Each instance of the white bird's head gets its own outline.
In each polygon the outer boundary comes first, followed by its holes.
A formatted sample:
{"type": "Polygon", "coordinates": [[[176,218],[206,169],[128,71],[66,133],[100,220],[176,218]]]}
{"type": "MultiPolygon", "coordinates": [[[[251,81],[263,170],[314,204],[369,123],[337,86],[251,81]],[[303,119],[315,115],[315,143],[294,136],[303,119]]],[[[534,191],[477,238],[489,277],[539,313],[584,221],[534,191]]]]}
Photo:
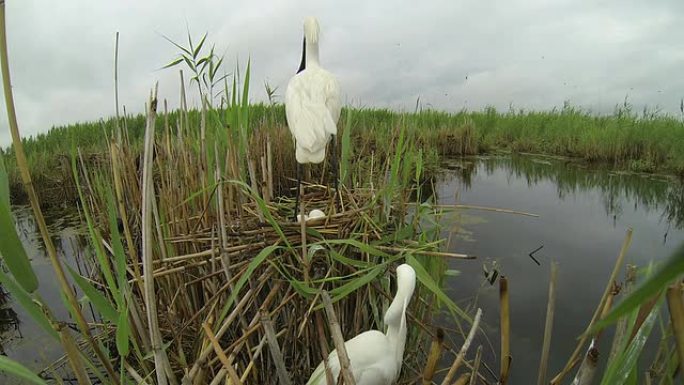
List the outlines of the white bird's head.
{"type": "Polygon", "coordinates": [[[304,37],[307,44],[317,44],[319,40],[320,31],[320,27],[318,21],[315,17],[307,17],[304,22],[304,37]]]}
{"type": "Polygon", "coordinates": [[[389,325],[392,324],[398,325],[403,317],[406,307],[412,296],[415,289],[416,274],[414,269],[409,264],[403,264],[397,267],[397,291],[393,301],[386,313],[384,318],[384,322],[389,325]]]}

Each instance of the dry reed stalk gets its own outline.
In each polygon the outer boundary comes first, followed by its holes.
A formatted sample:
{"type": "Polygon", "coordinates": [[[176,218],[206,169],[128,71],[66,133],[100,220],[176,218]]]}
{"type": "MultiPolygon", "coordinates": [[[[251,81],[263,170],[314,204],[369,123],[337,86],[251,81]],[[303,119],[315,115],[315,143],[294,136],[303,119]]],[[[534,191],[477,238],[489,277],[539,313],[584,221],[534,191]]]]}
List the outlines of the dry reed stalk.
{"type": "Polygon", "coordinates": [[[152,237],[152,220],[151,215],[152,207],[151,200],[155,197],[152,181],[152,157],[157,101],[157,85],[154,90],[150,93],[145,140],[143,171],[142,223],[143,261],[143,267],[145,302],[147,309],[148,326],[150,335],[152,352],[154,356],[157,380],[158,385],[166,385],[170,379],[167,375],[168,359],[166,352],[163,348],[163,343],[158,321],[157,304],[155,293],[153,272],[152,237]]]}
{"type": "Polygon", "coordinates": [[[474,362],[472,366],[472,370],[470,378],[470,385],[475,385],[477,381],[481,360],[482,352],[482,345],[479,345],[476,351],[474,362]]]}
{"type": "MultiPolygon", "coordinates": [[[[131,257],[134,261],[138,261],[137,249],[134,244],[124,200],[124,195],[120,170],[122,167],[120,161],[120,152],[119,147],[116,143],[112,143],[110,148],[112,169],[118,210],[122,223],[128,251],[131,257]]],[[[133,266],[134,277],[139,280],[141,276],[139,267],[136,263],[133,266]]],[[[141,283],[139,287],[140,292],[143,292],[141,283]]]]}
{"type": "Polygon", "coordinates": [[[83,363],[80,350],[76,345],[70,333],[70,329],[65,326],[62,326],[59,331],[59,337],[62,345],[68,358],[68,362],[79,384],[80,385],[90,385],[92,384],[83,363]]]}
{"type": "Polygon", "coordinates": [[[137,385],[150,385],[129,363],[127,360],[123,360],[123,363],[124,367],[128,373],[130,375],[137,385]]]}
{"type": "Polygon", "coordinates": [[[678,282],[668,287],[666,295],[673,333],[675,337],[676,347],[678,355],[680,371],[684,371],[684,302],[682,298],[682,283],[678,282]]]}
{"type": "Polygon", "coordinates": [[[274,360],[278,377],[281,385],[291,385],[292,383],[288,372],[285,365],[283,355],[278,343],[276,333],[272,322],[268,312],[262,309],[260,312],[261,314],[261,323],[264,330],[271,355],[274,360]]]}
{"type": "Polygon", "coordinates": [[[315,318],[316,328],[321,351],[322,358],[322,362],[324,362],[324,366],[326,377],[326,385],[335,385],[335,381],[332,373],[328,364],[328,356],[329,358],[327,342],[325,336],[324,327],[322,317],[320,312],[316,312],[314,316],[315,318]]]}
{"type": "Polygon", "coordinates": [[[597,366],[599,353],[597,348],[595,348],[592,344],[588,350],[575,378],[572,383],[572,385],[587,385],[591,384],[596,373],[597,366]]]}
{"type": "MultiPolygon", "coordinates": [[[[200,371],[200,368],[206,364],[212,349],[206,347],[201,350],[198,358],[196,360],[191,369],[184,377],[183,381],[193,381],[200,371]]],[[[236,306],[233,312],[228,316],[219,329],[216,334],[216,338],[221,338],[238,315],[240,309],[236,306]],[[230,316],[234,314],[234,318],[230,316]]],[[[262,308],[268,308],[270,304],[275,298],[280,289],[281,285],[279,281],[271,290],[264,300],[261,305],[262,308]]],[[[253,327],[259,320],[258,316],[255,316],[248,327],[253,327]]],[[[237,346],[234,350],[238,350],[237,346]]],[[[231,357],[233,357],[233,353],[231,353],[231,357]]]]}
{"type": "Polygon", "coordinates": [[[458,253],[445,252],[441,252],[428,250],[421,250],[404,247],[405,248],[386,246],[379,245],[375,247],[380,250],[389,252],[398,253],[408,253],[425,256],[437,257],[441,257],[455,259],[463,259],[468,260],[477,258],[477,256],[458,253]]]}
{"type": "Polygon", "coordinates": [[[461,347],[447,374],[443,380],[441,385],[449,385],[450,382],[463,361],[466,353],[469,347],[473,340],[480,322],[482,311],[480,308],[478,308],[470,330],[466,339],[461,347]]]}
{"type": "Polygon", "coordinates": [[[270,135],[267,135],[266,143],[267,143],[267,161],[268,187],[269,195],[272,199],[274,196],[273,173],[273,159],[271,142],[270,135]]]}
{"type": "Polygon", "coordinates": [[[499,280],[500,286],[500,329],[501,339],[500,372],[499,383],[503,385],[506,384],[510,367],[511,356],[510,355],[510,309],[509,300],[508,281],[506,277],[502,275],[499,280]]]}
{"type": "Polygon", "coordinates": [[[505,213],[514,214],[532,217],[539,218],[540,215],[532,213],[508,209],[499,208],[484,206],[457,204],[446,205],[441,204],[431,206],[436,209],[463,209],[474,210],[489,211],[501,213],[505,213]]]}
{"type": "Polygon", "coordinates": [[[622,265],[628,249],[631,243],[632,235],[632,228],[628,229],[619,254],[610,276],[602,297],[585,331],[581,337],[575,349],[570,358],[564,367],[551,381],[551,385],[558,385],[574,366],[578,364],[580,351],[589,337],[587,333],[599,318],[599,316],[603,309],[605,302],[611,291],[613,284],[622,265]]]}
{"type": "Polygon", "coordinates": [[[5,7],[5,0],[0,0],[0,64],[3,81],[3,87],[10,131],[14,148],[16,161],[24,187],[29,197],[29,201],[49,258],[58,280],[61,289],[71,307],[80,331],[91,345],[96,355],[105,368],[108,374],[114,381],[118,382],[118,375],[114,370],[108,358],[94,339],[80,309],[78,302],[66,278],[61,263],[58,258],[56,250],[48,231],[38,198],[33,185],[29,171],[28,163],[19,131],[10,79],[7,42],[5,7]]]}
{"type": "Polygon", "coordinates": [[[459,376],[459,378],[451,385],[464,385],[469,384],[471,376],[471,373],[464,373],[459,376]]]}
{"type": "Polygon", "coordinates": [[[436,335],[433,339],[431,343],[430,352],[423,372],[422,381],[422,385],[428,385],[432,384],[432,379],[434,375],[439,359],[444,348],[443,344],[444,342],[444,332],[442,328],[437,328],[436,335]]]}
{"type": "MultiPolygon", "coordinates": [[[[622,343],[626,337],[628,323],[627,317],[623,317],[618,320],[615,331],[611,348],[607,362],[611,362],[615,356],[619,353],[622,343]]],[[[636,279],[636,265],[627,264],[625,281],[623,289],[623,293],[626,297],[632,290],[636,279]]]]}
{"type": "Polygon", "coordinates": [[[538,385],[544,385],[546,382],[546,376],[550,349],[555,309],[556,289],[558,266],[558,262],[553,262],[551,265],[551,274],[549,284],[548,294],[547,309],[542,349],[537,382],[538,385]]]}
{"type": "Polygon", "coordinates": [[[203,323],[202,325],[205,333],[211,344],[217,356],[223,365],[223,367],[228,373],[230,379],[234,385],[242,385],[242,382],[236,372],[232,365],[228,360],[217,339],[216,339],[207,323],[203,323]]]}
{"type": "Polygon", "coordinates": [[[327,292],[323,290],[321,297],[325,308],[332,337],[337,353],[340,364],[340,375],[344,380],[344,384],[349,385],[357,385],[353,374],[353,370],[344,344],[344,340],[338,320],[333,307],[332,302],[327,292]]]}

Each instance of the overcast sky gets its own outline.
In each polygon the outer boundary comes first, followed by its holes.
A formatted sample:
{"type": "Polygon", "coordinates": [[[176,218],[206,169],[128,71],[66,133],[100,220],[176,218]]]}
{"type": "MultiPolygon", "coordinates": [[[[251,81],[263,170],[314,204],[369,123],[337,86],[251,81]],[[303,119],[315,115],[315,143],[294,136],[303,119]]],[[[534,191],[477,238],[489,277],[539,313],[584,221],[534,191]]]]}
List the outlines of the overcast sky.
{"type": "MultiPolygon", "coordinates": [[[[613,1],[479,1],[373,1],[357,0],[335,1],[179,1],[7,0],[7,10],[11,73],[20,128],[24,136],[44,131],[55,125],[96,119],[114,114],[113,64],[115,33],[120,31],[120,102],[130,112],[141,112],[151,86],[158,80],[161,96],[177,107],[179,83],[177,70],[159,70],[178,53],[162,36],[185,43],[187,27],[197,40],[206,31],[219,52],[225,54],[225,71],[231,71],[238,60],[252,59],[252,101],[266,100],[263,84],[267,80],[281,95],[300,62],[303,17],[311,15],[318,17],[322,28],[321,63],[339,78],[346,104],[412,110],[419,96],[423,106],[451,110],[480,109],[488,105],[542,110],[564,105],[563,101],[597,112],[609,112],[626,97],[637,108],[659,106],[664,112],[679,114],[680,98],[684,96],[684,2],[678,0],[652,2],[631,0],[613,1]]],[[[0,146],[10,142],[4,105],[0,110],[0,146]]]]}

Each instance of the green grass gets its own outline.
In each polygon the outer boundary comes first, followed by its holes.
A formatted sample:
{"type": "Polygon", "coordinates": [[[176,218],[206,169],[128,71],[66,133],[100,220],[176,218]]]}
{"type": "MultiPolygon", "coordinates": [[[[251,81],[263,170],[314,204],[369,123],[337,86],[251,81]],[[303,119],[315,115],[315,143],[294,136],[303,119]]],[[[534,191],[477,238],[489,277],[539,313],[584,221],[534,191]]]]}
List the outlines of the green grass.
{"type": "MultiPolygon", "coordinates": [[[[684,176],[684,123],[671,116],[636,114],[627,106],[620,107],[611,115],[599,116],[568,106],[562,109],[544,112],[514,111],[500,112],[491,107],[481,111],[465,111],[451,113],[429,110],[413,113],[401,113],[383,109],[344,109],[343,115],[353,112],[354,121],[350,137],[357,153],[374,154],[382,158],[386,154],[389,141],[400,127],[406,127],[407,139],[414,140],[418,148],[423,149],[429,160],[433,155],[449,156],[470,155],[501,151],[522,153],[526,152],[574,157],[628,171],[666,173],[684,176]]],[[[60,202],[76,199],[67,155],[75,142],[91,162],[105,161],[104,156],[107,152],[107,143],[114,133],[115,119],[96,121],[60,127],[24,140],[31,172],[45,202],[60,202]]],[[[282,131],[274,148],[285,160],[290,158],[287,153],[292,146],[287,130],[283,105],[256,104],[250,107],[250,130],[282,131]]],[[[125,117],[129,141],[135,150],[141,148],[145,120],[142,115],[125,117]]],[[[18,188],[20,180],[11,148],[5,150],[11,189],[15,201],[24,201],[18,188]]],[[[229,116],[220,110],[207,118],[207,129],[228,127],[229,116]]],[[[179,116],[177,112],[170,112],[167,117],[170,127],[174,129],[179,116]]],[[[189,111],[190,122],[199,122],[201,114],[197,111],[189,111]]],[[[157,120],[157,130],[164,130],[165,120],[163,116],[157,120]]]]}

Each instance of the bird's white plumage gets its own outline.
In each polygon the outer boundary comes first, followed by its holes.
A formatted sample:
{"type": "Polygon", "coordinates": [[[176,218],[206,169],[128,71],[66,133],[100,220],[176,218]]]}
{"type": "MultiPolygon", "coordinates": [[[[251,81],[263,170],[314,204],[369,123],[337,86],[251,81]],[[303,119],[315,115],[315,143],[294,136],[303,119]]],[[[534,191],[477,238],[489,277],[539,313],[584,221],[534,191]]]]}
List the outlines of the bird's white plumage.
{"type": "Polygon", "coordinates": [[[314,18],[309,18],[304,22],[306,52],[305,59],[305,68],[291,79],[286,90],[285,99],[286,115],[289,128],[295,140],[296,150],[296,160],[300,163],[321,163],[325,157],[325,148],[332,135],[337,135],[337,124],[340,115],[341,107],[340,87],[335,77],[329,72],[320,66],[318,59],[318,52],[319,30],[318,23],[314,18]]]}
{"type": "MultiPolygon", "coordinates": [[[[364,332],[345,342],[345,348],[348,354],[353,375],[357,385],[390,385],[395,383],[400,374],[407,331],[406,324],[406,309],[415,287],[415,271],[409,265],[403,264],[397,268],[397,293],[385,316],[387,327],[386,333],[374,330],[364,332]]],[[[307,385],[327,385],[324,363],[321,362],[311,375],[307,385]]],[[[340,373],[340,366],[337,351],[333,350],[328,357],[328,364],[335,384],[340,373]]]]}

